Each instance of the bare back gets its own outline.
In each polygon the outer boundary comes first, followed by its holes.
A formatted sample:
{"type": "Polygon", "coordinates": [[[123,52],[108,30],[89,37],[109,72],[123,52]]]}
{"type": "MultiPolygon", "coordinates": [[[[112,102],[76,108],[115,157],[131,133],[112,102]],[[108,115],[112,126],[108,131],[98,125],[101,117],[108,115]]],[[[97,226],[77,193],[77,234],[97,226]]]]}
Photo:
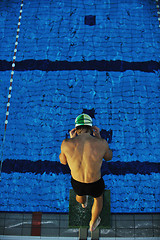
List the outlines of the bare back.
{"type": "Polygon", "coordinates": [[[100,139],[93,137],[87,133],[86,133],[70,139],[64,140],[63,147],[63,151],[67,159],[67,162],[71,170],[71,174],[74,179],[81,182],[89,183],[97,181],[101,178],[101,169],[102,161],[107,149],[107,143],[104,139],[100,139]]]}

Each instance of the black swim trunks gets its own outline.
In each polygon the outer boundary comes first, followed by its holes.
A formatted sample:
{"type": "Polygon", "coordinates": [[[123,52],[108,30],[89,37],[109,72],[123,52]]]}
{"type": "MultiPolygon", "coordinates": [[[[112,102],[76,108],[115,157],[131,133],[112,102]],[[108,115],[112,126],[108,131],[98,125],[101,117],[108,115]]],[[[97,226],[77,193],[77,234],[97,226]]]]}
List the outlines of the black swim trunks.
{"type": "Polygon", "coordinates": [[[102,178],[95,182],[91,183],[84,183],[77,181],[72,178],[71,177],[71,182],[74,192],[79,196],[89,195],[95,198],[99,197],[103,194],[105,187],[104,181],[103,178],[102,178]]]}

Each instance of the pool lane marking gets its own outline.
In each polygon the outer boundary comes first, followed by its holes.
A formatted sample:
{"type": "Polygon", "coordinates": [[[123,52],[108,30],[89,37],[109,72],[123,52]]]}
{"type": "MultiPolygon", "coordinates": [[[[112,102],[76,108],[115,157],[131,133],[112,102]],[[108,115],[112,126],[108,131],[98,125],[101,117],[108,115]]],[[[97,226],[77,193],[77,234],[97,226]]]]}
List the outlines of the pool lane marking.
{"type": "Polygon", "coordinates": [[[41,227],[42,213],[40,212],[33,212],[32,215],[32,223],[31,232],[31,236],[41,236],[41,227]]]}

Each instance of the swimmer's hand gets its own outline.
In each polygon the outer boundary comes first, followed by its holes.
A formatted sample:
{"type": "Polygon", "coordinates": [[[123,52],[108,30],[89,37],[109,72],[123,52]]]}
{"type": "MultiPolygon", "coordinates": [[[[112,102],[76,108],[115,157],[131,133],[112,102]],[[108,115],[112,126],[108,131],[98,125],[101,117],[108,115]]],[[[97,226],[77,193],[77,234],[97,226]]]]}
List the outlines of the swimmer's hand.
{"type": "Polygon", "coordinates": [[[100,129],[98,127],[94,126],[92,126],[93,136],[98,138],[101,139],[100,133],[100,129]]]}
{"type": "Polygon", "coordinates": [[[73,129],[69,132],[70,136],[70,138],[72,138],[76,137],[76,128],[73,129]]]}

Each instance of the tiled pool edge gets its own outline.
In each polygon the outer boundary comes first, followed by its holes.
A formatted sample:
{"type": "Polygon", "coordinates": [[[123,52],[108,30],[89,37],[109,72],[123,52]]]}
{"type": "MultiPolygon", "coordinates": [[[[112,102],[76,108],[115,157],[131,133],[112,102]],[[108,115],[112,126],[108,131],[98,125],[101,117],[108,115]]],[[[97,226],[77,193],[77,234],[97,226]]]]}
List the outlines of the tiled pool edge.
{"type": "MultiPolygon", "coordinates": [[[[149,238],[158,240],[160,236],[160,213],[155,214],[151,213],[149,214],[111,214],[111,220],[112,224],[111,229],[100,229],[100,239],[111,238],[112,240],[121,238],[126,239],[139,239],[137,238],[147,239],[149,238]]],[[[10,237],[18,236],[22,239],[28,236],[31,239],[38,239],[38,236],[31,238],[32,222],[32,213],[12,213],[0,212],[0,240],[5,239],[15,239],[10,237]]],[[[51,237],[56,239],[69,238],[78,239],[78,229],[68,229],[68,214],[60,214],[42,213],[41,228],[41,239],[45,239],[45,236],[48,240],[51,237]]],[[[91,233],[88,233],[89,238],[91,233]]]]}

